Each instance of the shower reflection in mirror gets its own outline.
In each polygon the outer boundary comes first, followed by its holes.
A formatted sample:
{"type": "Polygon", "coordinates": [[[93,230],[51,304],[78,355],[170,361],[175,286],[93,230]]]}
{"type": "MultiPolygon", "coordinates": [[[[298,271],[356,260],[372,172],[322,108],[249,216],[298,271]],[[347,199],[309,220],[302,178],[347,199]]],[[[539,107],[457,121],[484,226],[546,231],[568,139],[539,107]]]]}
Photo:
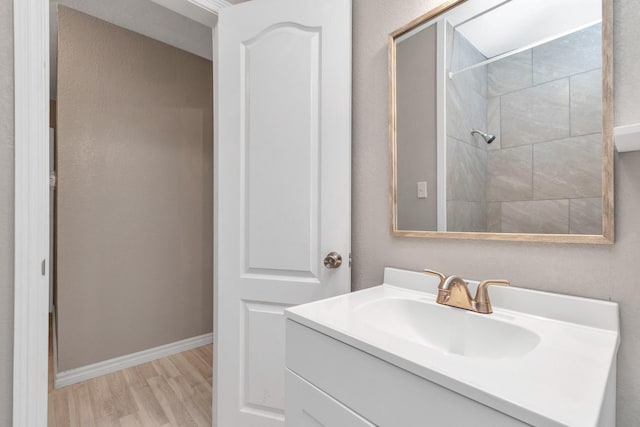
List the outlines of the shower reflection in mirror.
{"type": "Polygon", "coordinates": [[[534,2],[526,0],[471,0],[395,39],[396,177],[396,226],[399,230],[483,232],[489,233],[602,234],[602,29],[600,0],[569,0],[534,2]],[[438,197],[416,198],[416,182],[428,182],[427,193],[438,197]]]}

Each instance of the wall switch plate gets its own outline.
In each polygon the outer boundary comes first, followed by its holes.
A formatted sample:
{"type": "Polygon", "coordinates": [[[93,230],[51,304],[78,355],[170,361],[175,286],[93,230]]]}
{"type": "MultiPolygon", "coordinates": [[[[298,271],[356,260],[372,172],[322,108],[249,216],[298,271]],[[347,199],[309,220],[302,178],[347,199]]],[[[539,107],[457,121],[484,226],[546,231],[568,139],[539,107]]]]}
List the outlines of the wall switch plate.
{"type": "Polygon", "coordinates": [[[425,181],[420,181],[422,182],[417,182],[417,198],[420,199],[426,199],[427,197],[427,182],[425,181]]]}

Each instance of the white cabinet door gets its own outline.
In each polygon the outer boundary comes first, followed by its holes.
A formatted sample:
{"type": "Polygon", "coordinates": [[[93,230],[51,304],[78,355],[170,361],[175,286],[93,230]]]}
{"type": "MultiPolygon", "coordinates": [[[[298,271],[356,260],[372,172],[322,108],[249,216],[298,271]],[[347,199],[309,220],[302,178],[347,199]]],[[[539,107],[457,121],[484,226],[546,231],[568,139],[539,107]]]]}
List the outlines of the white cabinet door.
{"type": "Polygon", "coordinates": [[[287,422],[287,427],[375,427],[369,422],[294,373],[287,369],[286,374],[287,406],[286,410],[287,422]]]}
{"type": "Polygon", "coordinates": [[[287,307],[350,291],[349,254],[350,250],[351,160],[351,0],[260,0],[235,5],[221,10],[217,30],[217,97],[216,208],[215,302],[214,415],[218,427],[284,426],[285,319],[283,313],[287,307]],[[343,256],[340,268],[326,268],[322,262],[330,251],[343,256]]]}

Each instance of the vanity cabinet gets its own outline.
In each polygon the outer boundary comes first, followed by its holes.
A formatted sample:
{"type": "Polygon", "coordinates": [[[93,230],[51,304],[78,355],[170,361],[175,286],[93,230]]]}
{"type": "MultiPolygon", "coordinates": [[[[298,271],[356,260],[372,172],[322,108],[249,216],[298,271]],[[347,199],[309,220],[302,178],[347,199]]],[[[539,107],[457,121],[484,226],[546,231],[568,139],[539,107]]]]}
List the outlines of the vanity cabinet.
{"type": "Polygon", "coordinates": [[[288,426],[303,427],[333,426],[346,427],[375,427],[375,425],[369,422],[333,398],[289,370],[285,374],[285,381],[287,393],[287,399],[286,418],[288,426]]]}
{"type": "MultiPolygon", "coordinates": [[[[531,425],[538,427],[615,427],[616,356],[619,344],[619,311],[616,303],[510,287],[492,289],[493,314],[481,314],[437,304],[438,279],[425,273],[386,268],[383,285],[286,309],[286,353],[287,385],[285,402],[287,425],[291,427],[310,426],[453,427],[513,427],[531,425]]],[[[466,280],[474,293],[479,282],[466,280]]]]}
{"type": "Polygon", "coordinates": [[[512,427],[528,425],[502,413],[422,378],[392,364],[292,320],[288,318],[286,326],[286,366],[286,419],[288,427],[324,426],[329,427],[350,427],[373,426],[388,427],[463,426],[512,427]]]}

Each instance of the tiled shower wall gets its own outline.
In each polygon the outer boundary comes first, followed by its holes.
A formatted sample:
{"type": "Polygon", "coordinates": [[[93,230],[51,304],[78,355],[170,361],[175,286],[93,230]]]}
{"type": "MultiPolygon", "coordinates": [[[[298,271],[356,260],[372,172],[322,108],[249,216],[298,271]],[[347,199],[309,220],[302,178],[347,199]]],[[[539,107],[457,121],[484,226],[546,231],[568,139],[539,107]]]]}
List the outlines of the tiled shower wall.
{"type": "Polygon", "coordinates": [[[488,132],[497,134],[497,138],[488,148],[486,200],[487,204],[487,232],[502,232],[601,234],[601,25],[598,24],[488,65],[487,110],[488,132]]]}
{"type": "MultiPolygon", "coordinates": [[[[487,144],[480,138],[471,134],[471,129],[486,129],[487,111],[487,67],[483,66],[459,74],[447,80],[447,113],[446,117],[447,141],[447,231],[487,231],[487,216],[486,193],[488,154],[487,144]]],[[[459,33],[454,33],[452,27],[447,23],[447,54],[448,70],[459,70],[487,59],[468,41],[459,33]]]]}

